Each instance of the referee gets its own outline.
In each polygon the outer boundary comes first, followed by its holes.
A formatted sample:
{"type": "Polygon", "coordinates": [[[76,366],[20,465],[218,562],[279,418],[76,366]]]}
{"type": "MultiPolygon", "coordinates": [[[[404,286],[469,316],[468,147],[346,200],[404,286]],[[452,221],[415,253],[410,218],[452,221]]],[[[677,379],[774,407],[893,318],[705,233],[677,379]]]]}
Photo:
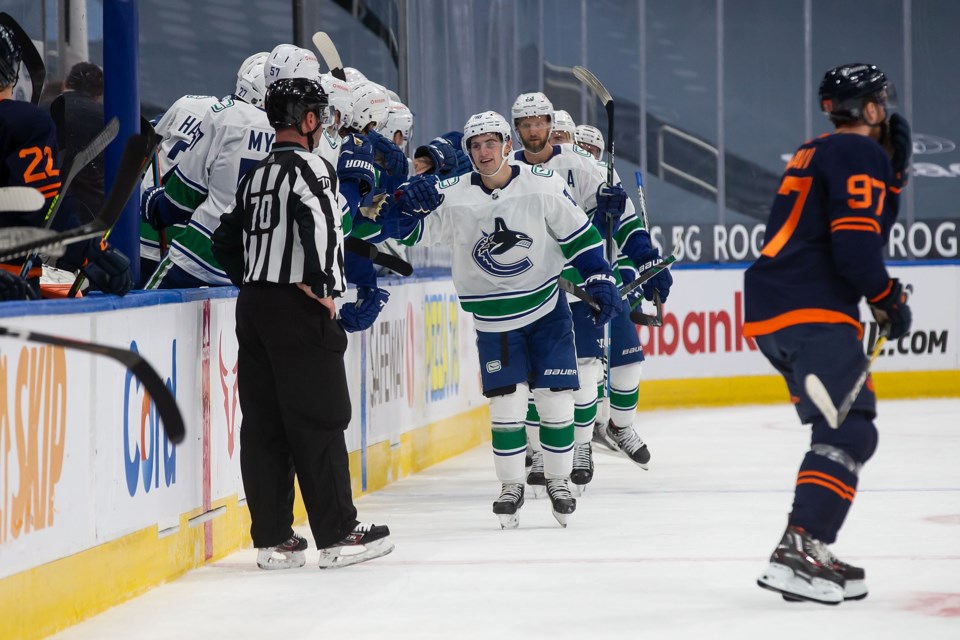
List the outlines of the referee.
{"type": "Polygon", "coordinates": [[[344,363],[347,337],[336,318],[335,301],[345,290],[341,206],[335,171],[325,160],[311,153],[330,115],[327,97],[316,80],[301,78],[279,80],[271,85],[264,100],[268,119],[277,132],[272,151],[241,180],[233,209],[221,216],[221,224],[213,236],[213,252],[235,285],[241,287],[236,306],[236,329],[239,346],[238,388],[243,419],[240,434],[242,479],[252,522],[251,533],[261,569],[282,569],[304,566],[307,541],[293,532],[291,459],[298,479],[315,542],[320,550],[320,568],[341,567],[384,555],[393,549],[387,526],[360,525],[353,502],[344,432],[352,415],[344,363]]]}

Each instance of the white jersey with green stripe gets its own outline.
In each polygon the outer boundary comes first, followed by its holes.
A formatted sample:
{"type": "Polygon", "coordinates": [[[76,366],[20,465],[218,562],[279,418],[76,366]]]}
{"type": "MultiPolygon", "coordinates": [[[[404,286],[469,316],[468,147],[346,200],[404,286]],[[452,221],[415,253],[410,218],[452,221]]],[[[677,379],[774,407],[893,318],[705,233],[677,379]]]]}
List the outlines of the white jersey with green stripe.
{"type": "Polygon", "coordinates": [[[215,285],[229,285],[230,281],[211,252],[211,236],[220,223],[220,215],[232,207],[240,179],[270,152],[276,133],[271,126],[264,111],[240,100],[228,97],[213,104],[205,114],[194,142],[180,154],[177,164],[165,185],[166,196],[179,208],[193,213],[186,228],[171,244],[169,257],[173,263],[200,280],[215,285]]]}
{"type": "MultiPolygon", "coordinates": [[[[141,184],[141,192],[156,185],[155,175],[159,175],[161,184],[176,165],[182,154],[193,142],[200,133],[200,124],[210,107],[219,101],[215,96],[185,95],[175,101],[160,119],[155,127],[155,132],[162,138],[155,159],[158,165],[146,173],[141,184]]],[[[140,222],[140,257],[157,262],[160,258],[159,232],[146,222],[140,222]]],[[[168,241],[178,234],[184,225],[177,225],[167,230],[168,241]]]]}
{"type": "Polygon", "coordinates": [[[513,177],[503,188],[491,191],[483,187],[479,174],[473,173],[440,182],[439,188],[444,200],[436,210],[421,221],[411,239],[429,244],[443,244],[453,247],[452,276],[462,308],[473,314],[479,331],[502,332],[523,327],[543,317],[555,307],[558,297],[557,279],[567,261],[589,262],[594,270],[610,272],[602,258],[602,243],[599,234],[567,192],[563,180],[545,167],[512,165],[513,177]]]}

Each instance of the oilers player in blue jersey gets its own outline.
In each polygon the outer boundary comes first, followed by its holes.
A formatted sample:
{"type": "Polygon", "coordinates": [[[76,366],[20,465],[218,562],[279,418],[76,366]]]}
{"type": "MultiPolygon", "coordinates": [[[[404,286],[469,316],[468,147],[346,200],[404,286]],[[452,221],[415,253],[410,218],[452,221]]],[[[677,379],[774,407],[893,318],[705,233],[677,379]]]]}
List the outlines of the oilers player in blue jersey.
{"type": "Polygon", "coordinates": [[[786,600],[806,600],[830,605],[867,596],[864,570],[839,560],[826,546],[834,542],[856,494],[859,473],[877,447],[876,402],[872,381],[864,385],[845,420],[833,430],[805,392],[803,381],[807,374],[819,376],[837,406],[851,389],[865,364],[858,304],[864,297],[891,340],[907,334],[912,320],[903,285],[888,274],[882,254],[898,212],[901,189],[905,186],[911,149],[910,129],[905,117],[892,112],[894,91],[885,74],[873,64],[848,64],[827,71],[819,90],[821,108],[835,126],[835,132],[803,143],[788,163],[770,213],[765,243],[758,260],[745,272],[745,335],[756,339],[758,347],[784,377],[801,421],[812,426],[811,446],[800,465],[788,527],[757,584],[782,594],[786,600]]]}
{"type": "MultiPolygon", "coordinates": [[[[42,226],[45,215],[61,188],[60,161],[54,122],[48,114],[31,103],[13,99],[13,90],[18,80],[23,48],[10,28],[0,25],[0,152],[4,158],[0,165],[0,186],[27,186],[37,189],[45,198],[44,206],[36,212],[6,213],[0,217],[0,227],[17,226],[42,226]]],[[[57,265],[70,270],[80,269],[95,287],[106,292],[124,296],[133,286],[129,259],[114,248],[92,241],[70,246],[57,265]]],[[[33,299],[39,296],[40,263],[35,261],[26,274],[26,280],[19,277],[23,266],[23,259],[9,264],[0,264],[0,301],[33,299]]],[[[52,229],[63,230],[79,226],[80,222],[69,206],[62,206],[52,221],[52,229]]]]}

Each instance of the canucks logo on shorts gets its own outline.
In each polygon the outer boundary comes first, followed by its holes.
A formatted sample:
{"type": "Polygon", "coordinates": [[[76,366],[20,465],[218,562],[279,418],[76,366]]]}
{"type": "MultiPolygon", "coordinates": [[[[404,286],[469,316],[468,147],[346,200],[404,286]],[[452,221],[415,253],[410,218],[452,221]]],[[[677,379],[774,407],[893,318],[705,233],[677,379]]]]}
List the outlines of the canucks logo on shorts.
{"type": "Polygon", "coordinates": [[[523,252],[513,251],[517,249],[528,249],[532,244],[532,239],[524,233],[508,229],[503,219],[498,217],[495,221],[495,230],[489,234],[484,234],[482,239],[478,241],[473,250],[473,258],[480,268],[496,277],[509,277],[519,275],[532,267],[533,263],[525,256],[512,262],[505,262],[501,261],[523,252]]]}

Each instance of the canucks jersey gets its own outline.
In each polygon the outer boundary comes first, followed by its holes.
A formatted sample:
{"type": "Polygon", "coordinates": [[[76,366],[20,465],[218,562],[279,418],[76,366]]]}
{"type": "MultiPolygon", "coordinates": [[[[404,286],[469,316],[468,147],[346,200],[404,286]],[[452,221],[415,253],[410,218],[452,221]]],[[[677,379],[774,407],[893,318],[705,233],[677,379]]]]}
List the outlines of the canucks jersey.
{"type": "Polygon", "coordinates": [[[186,213],[192,212],[188,225],[171,244],[169,256],[172,262],[191,275],[205,282],[217,285],[227,285],[231,283],[211,252],[211,235],[220,224],[220,215],[228,209],[233,202],[240,179],[269,152],[276,134],[263,110],[229,96],[213,104],[206,112],[193,142],[183,151],[177,164],[165,185],[166,197],[177,207],[186,213]]]}
{"type": "MultiPolygon", "coordinates": [[[[200,124],[205,114],[211,106],[219,101],[215,96],[185,95],[175,101],[159,120],[155,127],[155,131],[162,139],[155,157],[154,171],[146,173],[141,185],[142,190],[165,184],[168,176],[179,161],[182,153],[189,147],[200,134],[200,124]],[[159,185],[155,184],[159,177],[159,185]]],[[[140,258],[158,262],[161,258],[159,232],[146,222],[140,222],[140,258]]],[[[172,240],[183,229],[183,225],[177,225],[166,230],[168,241],[172,240]]]]}
{"type": "Polygon", "coordinates": [[[602,255],[602,241],[597,231],[566,191],[564,182],[551,171],[539,165],[525,166],[512,165],[512,178],[503,188],[491,191],[484,186],[478,173],[474,173],[440,182],[439,188],[445,199],[438,208],[419,223],[413,239],[428,244],[444,244],[453,247],[452,276],[462,308],[475,316],[477,330],[502,332],[523,327],[543,317],[555,308],[559,296],[557,279],[565,264],[570,260],[587,275],[611,272],[602,255]]]}
{"type": "Polygon", "coordinates": [[[889,158],[878,143],[862,134],[835,133],[814,139],[801,146],[788,163],[771,209],[761,256],[745,273],[745,336],[764,335],[792,325],[808,323],[847,323],[860,330],[858,303],[863,296],[871,299],[881,296],[889,285],[890,279],[884,263],[883,250],[898,212],[901,184],[895,179],[889,158]]]}

